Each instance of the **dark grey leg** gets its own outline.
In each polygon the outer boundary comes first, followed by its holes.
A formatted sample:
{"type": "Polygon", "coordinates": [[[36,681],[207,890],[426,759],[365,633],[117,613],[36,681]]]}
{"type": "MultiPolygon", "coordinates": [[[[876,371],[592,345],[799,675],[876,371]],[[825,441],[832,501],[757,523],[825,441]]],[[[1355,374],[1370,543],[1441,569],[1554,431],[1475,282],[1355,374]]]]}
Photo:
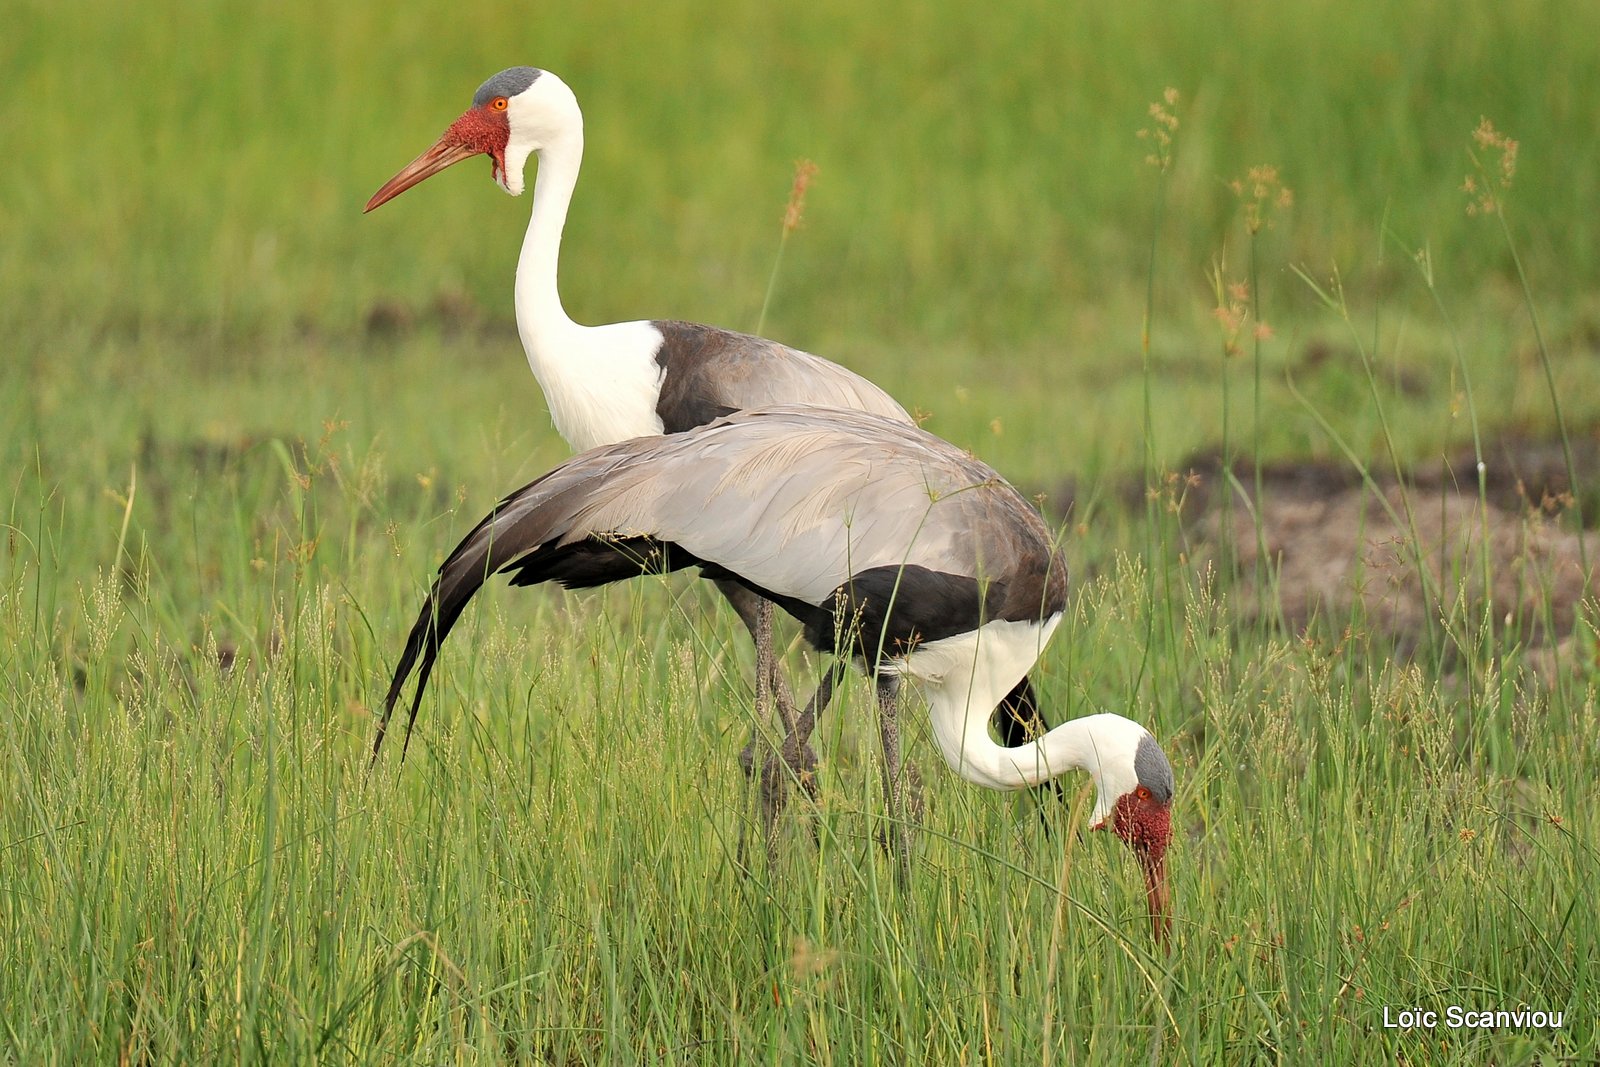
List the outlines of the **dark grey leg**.
{"type": "MultiPolygon", "coordinates": [[[[830,705],[833,694],[847,667],[843,660],[834,660],[825,670],[815,691],[801,714],[793,718],[780,714],[784,731],[780,750],[767,757],[762,766],[758,788],[766,824],[769,864],[775,859],[776,822],[787,801],[789,781],[795,781],[807,796],[814,799],[817,795],[815,773],[817,757],[809,742],[819,716],[830,705]]],[[[757,617],[757,644],[770,640],[770,612],[757,617]]],[[[770,695],[773,687],[760,685],[758,680],[757,694],[758,717],[763,717],[763,690],[770,695]]],[[[762,653],[758,652],[758,679],[762,676],[762,653]]],[[[810,827],[815,841],[817,834],[817,827],[813,822],[810,827]]],[[[764,603],[763,607],[770,610],[771,605],[764,603]]]]}
{"type": "Polygon", "coordinates": [[[752,738],[739,755],[740,764],[747,778],[754,780],[761,764],[756,755],[761,739],[761,729],[766,713],[760,699],[763,685],[769,687],[775,701],[783,736],[788,737],[796,716],[794,699],[779,671],[771,634],[771,604],[738,583],[730,580],[718,580],[714,583],[733,608],[751,636],[757,652],[757,717],[752,729],[752,738]]]}
{"type": "MultiPolygon", "coordinates": [[[[763,801],[769,805],[766,812],[771,823],[775,823],[787,801],[787,782],[792,777],[806,794],[813,799],[818,795],[815,774],[817,759],[814,751],[808,742],[819,716],[828,706],[846,667],[844,661],[833,661],[826,668],[817,688],[782,743],[781,756],[769,756],[763,768],[761,785],[763,801]],[[778,786],[768,792],[769,782],[778,786]]],[[[818,837],[817,825],[813,821],[809,826],[815,843],[818,837]]],[[[769,825],[769,836],[775,829],[769,825]]]]}
{"type": "MultiPolygon", "coordinates": [[[[817,757],[807,742],[817,717],[831,699],[833,678],[827,679],[807,706],[805,733],[796,740],[797,717],[792,696],[779,668],[772,632],[773,605],[736,582],[724,580],[715,583],[746,626],[756,647],[756,712],[751,739],[738,757],[746,778],[752,781],[766,840],[769,870],[776,860],[776,821],[787,799],[788,778],[794,776],[810,796],[815,796],[814,771],[817,757]],[[768,720],[768,708],[775,704],[781,739],[769,746],[763,743],[763,731],[768,720]],[[757,751],[770,746],[771,753],[758,760],[757,751]]],[[[741,866],[747,862],[747,840],[741,832],[738,855],[741,866]]]]}
{"type": "Polygon", "coordinates": [[[885,841],[897,859],[897,879],[902,888],[909,888],[911,835],[906,803],[907,777],[901,766],[897,705],[899,682],[897,677],[880,673],[877,680],[877,692],[880,720],[880,729],[884,758],[883,770],[888,819],[885,841]]]}
{"type": "MultiPolygon", "coordinates": [[[[797,715],[795,703],[779,668],[772,635],[773,605],[737,582],[719,579],[715,583],[746,627],[756,647],[756,719],[751,739],[739,756],[741,768],[754,785],[767,840],[769,867],[775,858],[776,821],[786,803],[789,778],[795,779],[810,798],[816,796],[815,770],[818,758],[808,741],[821,714],[826,710],[847,666],[843,661],[830,662],[803,712],[797,715]],[[774,704],[782,734],[779,751],[757,762],[757,750],[762,747],[762,730],[768,704],[774,704]]],[[[746,864],[747,842],[741,832],[738,854],[740,865],[746,864]]]]}
{"type": "MultiPolygon", "coordinates": [[[[772,604],[762,600],[758,605],[753,636],[756,644],[756,732],[750,744],[755,745],[759,742],[761,724],[767,721],[777,687],[782,687],[782,679],[777,677],[772,628],[772,604]]],[[[768,871],[775,871],[777,858],[776,819],[781,806],[785,783],[775,755],[764,760],[757,787],[763,819],[768,871]]],[[[792,735],[794,719],[791,708],[787,713],[780,705],[778,712],[784,740],[792,735]]]]}
{"type": "MultiPolygon", "coordinates": [[[[770,633],[773,605],[736,582],[720,580],[715,583],[743,622],[756,645],[758,674],[764,671],[776,705],[778,721],[782,730],[785,761],[812,794],[807,773],[815,767],[818,758],[808,742],[818,717],[829,705],[844,665],[835,665],[823,679],[803,713],[797,715],[795,701],[782,675],[770,633]],[[791,745],[789,740],[798,734],[798,741],[791,745]]],[[[747,776],[753,779],[757,774],[756,753],[760,740],[758,728],[740,755],[740,763],[747,776]]]]}
{"type": "Polygon", "coordinates": [[[729,580],[716,580],[715,584],[745,626],[756,646],[759,667],[763,650],[768,656],[768,682],[772,687],[781,720],[786,724],[792,723],[796,715],[795,701],[779,671],[770,633],[772,605],[739,583],[729,580]],[[765,612],[768,631],[764,649],[760,635],[761,617],[765,612]]]}
{"type": "Polygon", "coordinates": [[[808,772],[815,767],[816,759],[809,745],[809,739],[820,715],[829,705],[836,687],[842,679],[847,666],[844,660],[834,660],[827,665],[817,687],[805,709],[795,721],[792,733],[786,738],[784,746],[784,758],[791,768],[805,780],[803,772],[808,772]]]}

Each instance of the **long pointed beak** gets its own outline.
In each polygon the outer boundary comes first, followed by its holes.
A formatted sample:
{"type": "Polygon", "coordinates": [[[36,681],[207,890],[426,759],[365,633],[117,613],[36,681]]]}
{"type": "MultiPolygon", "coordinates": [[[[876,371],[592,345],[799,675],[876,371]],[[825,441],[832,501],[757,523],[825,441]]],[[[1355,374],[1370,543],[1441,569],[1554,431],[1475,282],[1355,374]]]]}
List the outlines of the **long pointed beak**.
{"type": "Polygon", "coordinates": [[[1168,943],[1171,931],[1170,902],[1170,891],[1167,881],[1165,857],[1161,855],[1141,855],[1141,863],[1146,879],[1148,908],[1152,925],[1152,933],[1155,941],[1165,947],[1168,943]]]}
{"type": "Polygon", "coordinates": [[[459,141],[447,132],[441,139],[406,166],[374,193],[365,206],[364,213],[369,212],[431,176],[457,163],[481,153],[481,149],[472,147],[459,141]]]}

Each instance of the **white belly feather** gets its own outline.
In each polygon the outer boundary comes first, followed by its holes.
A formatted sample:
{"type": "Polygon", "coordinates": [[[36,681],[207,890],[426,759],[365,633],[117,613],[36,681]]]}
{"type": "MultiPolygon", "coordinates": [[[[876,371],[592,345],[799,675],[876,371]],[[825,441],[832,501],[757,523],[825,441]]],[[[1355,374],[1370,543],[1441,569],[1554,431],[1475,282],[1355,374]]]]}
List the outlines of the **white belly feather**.
{"type": "Polygon", "coordinates": [[[637,321],[563,331],[559,338],[524,339],[530,365],[545,396],[555,428],[574,450],[580,451],[641,436],[659,435],[665,430],[656,410],[664,374],[655,357],[663,338],[650,322],[637,321]]]}

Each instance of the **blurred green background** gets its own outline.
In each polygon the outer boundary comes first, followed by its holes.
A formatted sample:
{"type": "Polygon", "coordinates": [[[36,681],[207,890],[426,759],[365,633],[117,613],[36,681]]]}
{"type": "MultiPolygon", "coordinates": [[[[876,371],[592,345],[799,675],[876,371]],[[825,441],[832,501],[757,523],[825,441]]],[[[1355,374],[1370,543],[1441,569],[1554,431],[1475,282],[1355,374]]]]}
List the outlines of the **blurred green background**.
{"type": "MultiPolygon", "coordinates": [[[[120,412],[157,434],[315,433],[322,418],[348,418],[416,465],[447,450],[437,438],[502,419],[540,463],[559,453],[511,329],[510,282],[529,203],[501,195],[481,164],[464,165],[367,218],[364,199],[459,113],[482,78],[510,64],[547,66],[572,83],[587,113],[588,156],[567,232],[562,279],[567,309],[581,322],[676,316],[746,330],[756,326],[795,160],[818,163],[804,227],[789,244],[764,332],[855,366],[1022,481],[1138,464],[1142,442],[1140,321],[1152,286],[1156,447],[1166,463],[1218,438],[1221,362],[1211,271],[1244,278],[1249,251],[1230,180],[1272,163],[1296,199],[1260,237],[1260,311],[1277,335],[1265,348],[1269,390],[1319,336],[1343,336],[1289,267],[1341,278],[1376,356],[1422,369],[1427,399],[1450,401],[1449,342],[1409,255],[1427,247],[1465,350],[1498,400],[1488,420],[1524,424],[1549,418],[1543,382],[1517,368],[1527,331],[1505,245],[1493,221],[1466,216],[1469,134],[1484,115],[1522,144],[1509,217],[1564,369],[1580,385],[1600,326],[1596,287],[1600,10],[1589,4],[1133,2],[978,5],[821,0],[795,5],[594,2],[580,5],[93,3],[71,11],[29,0],[13,7],[0,48],[8,85],[0,103],[0,334],[14,353],[2,371],[48,421],[83,416],[101,378],[120,412]],[[1137,132],[1168,85],[1181,92],[1175,164],[1164,193],[1137,132]]],[[[1302,383],[1364,447],[1371,442],[1336,360],[1302,383]]],[[[1274,453],[1326,450],[1317,427],[1292,406],[1267,429],[1274,453]]],[[[1403,447],[1424,455],[1465,428],[1429,415],[1425,427],[1401,417],[1403,447]]],[[[1573,387],[1575,417],[1595,408],[1573,387]]]]}

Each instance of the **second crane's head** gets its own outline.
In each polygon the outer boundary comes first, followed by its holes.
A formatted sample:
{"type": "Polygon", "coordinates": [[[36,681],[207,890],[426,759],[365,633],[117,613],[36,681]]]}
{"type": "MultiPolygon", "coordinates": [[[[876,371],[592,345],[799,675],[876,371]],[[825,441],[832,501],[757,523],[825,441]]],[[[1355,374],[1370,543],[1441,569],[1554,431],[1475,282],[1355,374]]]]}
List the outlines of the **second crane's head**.
{"type": "Polygon", "coordinates": [[[1092,829],[1109,831],[1124,840],[1137,856],[1145,876],[1149,909],[1157,941],[1165,941],[1170,931],[1169,901],[1165,856],[1171,837],[1170,806],[1174,791],[1174,775],[1166,755],[1144,727],[1115,715],[1101,715],[1082,720],[1097,724],[1093,732],[1094,743],[1086,763],[1099,788],[1095,809],[1091,816],[1092,829]]]}
{"type": "Polygon", "coordinates": [[[370,211],[449,166],[481,154],[490,156],[492,177],[510,194],[520,195],[524,187],[524,170],[529,154],[563,143],[581,145],[582,117],[574,93],[557,75],[524,65],[503,70],[484,82],[474,95],[472,105],[450,125],[438,141],[385,183],[369,200],[364,210],[370,211]]]}

